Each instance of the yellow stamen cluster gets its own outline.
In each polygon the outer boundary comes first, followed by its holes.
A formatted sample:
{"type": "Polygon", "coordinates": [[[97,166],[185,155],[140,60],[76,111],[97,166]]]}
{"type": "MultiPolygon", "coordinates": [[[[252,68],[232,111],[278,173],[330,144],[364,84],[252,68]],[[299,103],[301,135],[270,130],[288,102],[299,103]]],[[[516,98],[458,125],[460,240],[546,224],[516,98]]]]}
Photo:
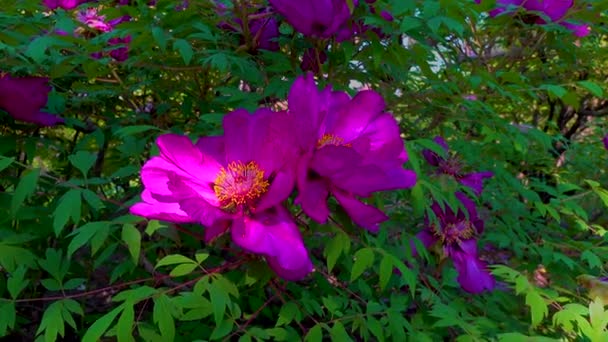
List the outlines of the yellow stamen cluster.
{"type": "Polygon", "coordinates": [[[349,147],[352,145],[348,144],[344,144],[344,139],[340,137],[333,134],[329,134],[325,133],[317,142],[317,149],[330,145],[337,146],[345,146],[349,147]]]}
{"type": "Polygon", "coordinates": [[[256,162],[252,161],[246,164],[240,161],[233,161],[225,168],[221,168],[219,174],[215,180],[213,188],[215,193],[223,208],[229,208],[246,204],[249,205],[267,191],[269,185],[268,181],[264,179],[264,173],[256,162]]]}

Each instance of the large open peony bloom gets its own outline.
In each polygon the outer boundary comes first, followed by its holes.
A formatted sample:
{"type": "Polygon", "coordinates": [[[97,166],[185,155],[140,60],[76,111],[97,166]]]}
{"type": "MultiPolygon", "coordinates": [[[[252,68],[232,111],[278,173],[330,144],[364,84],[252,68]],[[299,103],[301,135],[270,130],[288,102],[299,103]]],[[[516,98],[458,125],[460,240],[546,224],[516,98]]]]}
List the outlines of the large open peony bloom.
{"type": "MultiPolygon", "coordinates": [[[[538,12],[550,19],[550,21],[558,23],[571,31],[575,35],[578,37],[584,37],[590,33],[590,26],[586,24],[576,23],[562,20],[573,6],[574,4],[574,0],[497,0],[497,8],[488,13],[493,17],[507,11],[509,6],[517,6],[531,12],[538,12]]],[[[538,24],[546,24],[547,22],[540,16],[536,16],[535,21],[538,24]]],[[[475,0],[478,4],[482,0],[475,0]]]]}
{"type": "MultiPolygon", "coordinates": [[[[351,10],[349,8],[346,0],[268,0],[276,11],[285,17],[286,21],[294,27],[298,31],[305,35],[321,38],[329,38],[342,28],[351,16],[351,10]]],[[[354,7],[358,6],[358,0],[353,0],[354,7]]]]}
{"type": "Polygon", "coordinates": [[[466,209],[468,213],[468,219],[461,209],[456,214],[447,204],[443,211],[438,203],[434,202],[431,207],[437,218],[438,223],[431,223],[429,219],[425,218],[426,229],[415,236],[428,248],[436,243],[440,243],[446,256],[451,258],[459,275],[457,280],[465,291],[472,293],[480,293],[487,290],[492,290],[495,286],[495,278],[487,271],[485,263],[479,259],[477,252],[477,241],[475,237],[483,231],[483,221],[479,218],[473,201],[461,192],[456,192],[456,196],[466,209]]]}
{"type": "Polygon", "coordinates": [[[149,160],[142,168],[141,176],[145,189],[142,195],[142,202],[131,207],[131,213],[148,218],[181,223],[186,222],[199,223],[206,227],[205,238],[209,241],[229,230],[235,243],[249,252],[264,255],[272,269],[280,276],[289,280],[299,280],[312,271],[312,265],[298,229],[287,210],[281,204],[292,192],[295,180],[292,168],[295,155],[286,114],[260,109],[253,116],[244,110],[237,110],[224,116],[224,136],[201,137],[195,145],[187,137],[171,134],[161,136],[156,140],[161,154],[149,160]]]}
{"type": "MultiPolygon", "coordinates": [[[[483,179],[494,177],[494,173],[490,171],[486,171],[467,173],[462,172],[463,167],[458,157],[454,155],[448,155],[446,159],[442,157],[430,150],[426,149],[421,152],[430,165],[437,167],[438,173],[452,176],[461,184],[470,188],[474,191],[477,196],[481,195],[483,188],[483,179]]],[[[449,147],[446,141],[440,136],[434,137],[434,142],[436,143],[444,149],[447,154],[449,151],[449,147]]]]}
{"type": "Polygon", "coordinates": [[[54,126],[65,121],[56,115],[41,111],[42,108],[46,106],[48,99],[48,94],[51,89],[48,78],[40,77],[27,77],[15,78],[9,75],[0,76],[0,109],[4,110],[16,120],[37,124],[43,126],[54,126]]]}
{"type": "Polygon", "coordinates": [[[381,210],[360,201],[357,197],[370,197],[374,192],[408,188],[415,184],[416,176],[413,171],[403,169],[403,163],[408,160],[397,122],[391,114],[384,111],[385,104],[381,96],[373,91],[361,91],[352,99],[344,92],[333,92],[329,86],[320,92],[316,87],[312,73],[296,78],[288,97],[289,112],[296,126],[294,130],[300,149],[301,156],[298,162],[297,175],[298,194],[296,201],[307,215],[319,222],[325,222],[330,214],[327,202],[329,194],[333,195],[355,223],[373,232],[377,231],[380,223],[389,219],[381,210]]]}

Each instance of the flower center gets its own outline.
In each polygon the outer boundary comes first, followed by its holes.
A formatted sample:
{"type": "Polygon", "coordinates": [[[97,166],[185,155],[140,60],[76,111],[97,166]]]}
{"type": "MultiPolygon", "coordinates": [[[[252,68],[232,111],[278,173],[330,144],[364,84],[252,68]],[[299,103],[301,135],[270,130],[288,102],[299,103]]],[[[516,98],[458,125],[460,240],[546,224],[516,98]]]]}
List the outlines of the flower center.
{"type": "Polygon", "coordinates": [[[317,142],[317,149],[330,145],[335,146],[344,146],[348,147],[352,146],[350,144],[346,144],[344,143],[344,139],[340,137],[333,134],[324,134],[317,142]]]}
{"type": "Polygon", "coordinates": [[[456,243],[473,238],[475,234],[475,230],[471,223],[467,220],[468,221],[461,221],[454,223],[450,223],[443,225],[440,229],[436,226],[433,227],[434,235],[436,235],[443,244],[449,244],[456,243]]]}
{"type": "Polygon", "coordinates": [[[462,165],[460,161],[457,157],[449,157],[445,160],[441,161],[440,160],[439,167],[440,172],[456,177],[461,174],[462,165]]]}
{"type": "Polygon", "coordinates": [[[227,168],[221,168],[219,174],[215,180],[213,188],[215,193],[223,208],[229,208],[246,204],[250,205],[254,201],[267,191],[269,185],[268,181],[264,179],[264,173],[256,162],[252,161],[246,164],[240,161],[230,162],[227,168]]]}

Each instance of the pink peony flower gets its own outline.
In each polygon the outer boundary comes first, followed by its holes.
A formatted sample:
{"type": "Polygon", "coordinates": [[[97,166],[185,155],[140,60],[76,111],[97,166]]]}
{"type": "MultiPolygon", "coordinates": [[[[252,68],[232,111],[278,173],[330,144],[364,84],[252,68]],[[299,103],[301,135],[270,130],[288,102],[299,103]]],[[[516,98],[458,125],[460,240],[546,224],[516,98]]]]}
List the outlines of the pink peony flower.
{"type": "Polygon", "coordinates": [[[209,241],[230,230],[233,242],[249,252],[265,256],[271,268],[280,276],[289,280],[299,280],[312,271],[312,265],[298,229],[287,210],[281,204],[292,192],[295,182],[294,167],[295,149],[286,112],[274,113],[266,109],[261,109],[252,115],[244,110],[237,110],[224,116],[224,137],[201,137],[195,145],[187,137],[171,134],[161,136],[156,140],[161,154],[151,159],[143,166],[141,176],[145,188],[141,202],[131,207],[131,213],[148,218],[181,223],[186,222],[199,223],[206,227],[205,238],[209,241]]]}
{"type": "Polygon", "coordinates": [[[373,91],[361,91],[353,99],[343,92],[333,92],[329,86],[320,92],[317,88],[311,73],[296,79],[288,96],[289,113],[293,119],[295,126],[294,131],[302,155],[298,163],[297,176],[298,195],[296,201],[307,215],[319,222],[325,222],[330,214],[327,202],[329,194],[333,195],[355,223],[373,232],[378,231],[380,223],[389,219],[381,210],[360,201],[357,197],[370,197],[374,192],[408,188],[415,184],[416,176],[413,171],[403,169],[403,163],[408,160],[403,141],[400,136],[398,124],[391,114],[384,111],[385,105],[381,96],[373,91]]]}

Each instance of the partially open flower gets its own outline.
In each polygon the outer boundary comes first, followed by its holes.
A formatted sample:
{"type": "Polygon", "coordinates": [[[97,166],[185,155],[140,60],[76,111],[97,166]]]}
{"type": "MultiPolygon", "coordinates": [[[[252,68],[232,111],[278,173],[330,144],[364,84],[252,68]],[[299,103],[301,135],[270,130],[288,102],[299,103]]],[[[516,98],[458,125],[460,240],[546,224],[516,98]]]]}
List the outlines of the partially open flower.
{"type": "MultiPolygon", "coordinates": [[[[285,17],[286,21],[294,27],[298,31],[305,35],[320,38],[329,38],[340,30],[351,16],[351,11],[346,0],[268,0],[276,11],[285,17]]],[[[354,7],[358,6],[358,0],[353,0],[354,7]]]]}
{"type": "Polygon", "coordinates": [[[51,88],[48,84],[48,78],[40,77],[26,77],[16,78],[9,75],[0,76],[0,109],[4,110],[16,120],[37,124],[43,126],[54,126],[65,121],[56,115],[41,111],[46,105],[51,88]]]}

